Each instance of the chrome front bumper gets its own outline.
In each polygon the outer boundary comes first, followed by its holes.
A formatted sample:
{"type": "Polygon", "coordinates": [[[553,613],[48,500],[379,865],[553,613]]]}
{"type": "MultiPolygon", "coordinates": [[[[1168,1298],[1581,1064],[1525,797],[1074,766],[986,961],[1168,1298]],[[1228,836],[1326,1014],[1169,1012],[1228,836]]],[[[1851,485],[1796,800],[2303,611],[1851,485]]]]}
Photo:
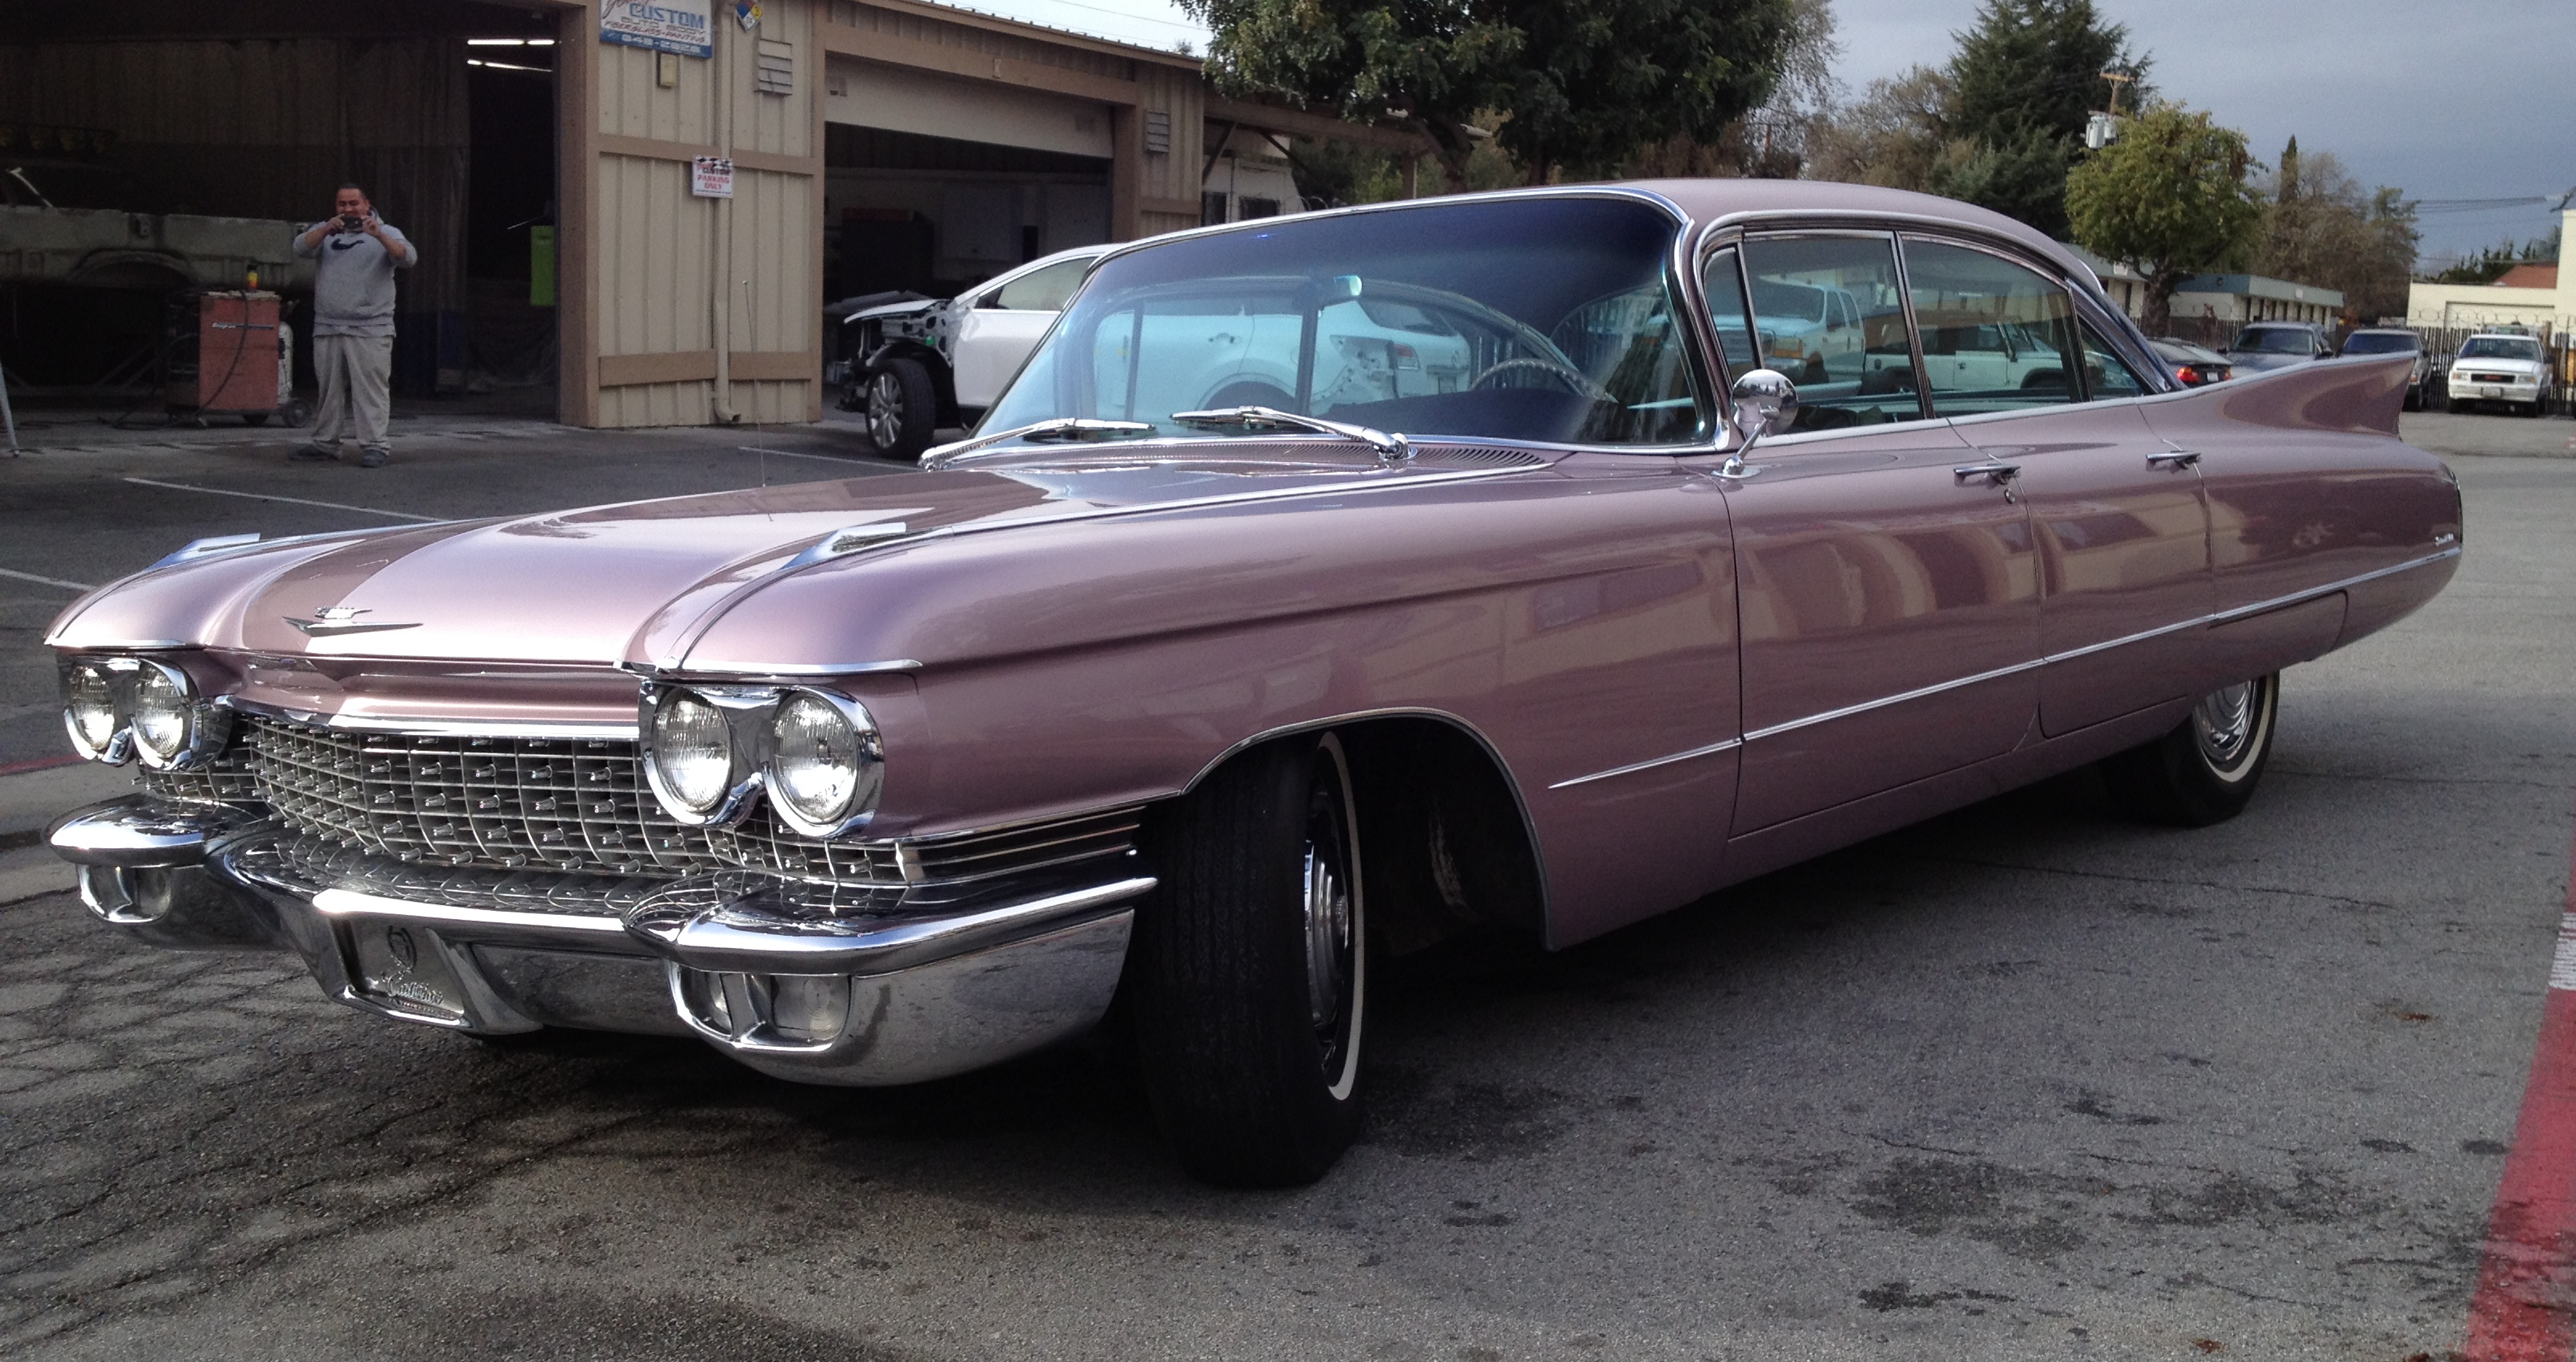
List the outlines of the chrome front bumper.
{"type": "Polygon", "coordinates": [[[975,1069],[1084,1032],[1105,1013],[1121,972],[1135,900],[1156,885],[1126,856],[959,890],[920,887],[816,885],[739,872],[659,882],[497,871],[443,874],[342,852],[235,809],[130,796],[73,811],[50,826],[48,843],[79,870],[81,899],[96,918],[160,947],[293,949],[331,998],[392,1018],[488,1035],[557,1026],[639,1033],[696,1034],[760,1071],[791,1080],[856,1086],[916,1082],[975,1069]]]}

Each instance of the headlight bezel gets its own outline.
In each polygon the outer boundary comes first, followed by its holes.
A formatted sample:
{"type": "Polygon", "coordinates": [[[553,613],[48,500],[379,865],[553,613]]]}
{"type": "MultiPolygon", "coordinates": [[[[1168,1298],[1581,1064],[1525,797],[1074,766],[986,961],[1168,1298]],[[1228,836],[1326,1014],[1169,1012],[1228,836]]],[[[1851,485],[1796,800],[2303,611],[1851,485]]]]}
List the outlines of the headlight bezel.
{"type": "Polygon", "coordinates": [[[738,821],[758,787],[758,763],[745,744],[745,714],[759,714],[769,701],[765,689],[706,685],[646,687],[639,717],[638,748],[645,779],[663,813],[686,826],[711,827],[738,821]],[[684,799],[667,772],[660,753],[659,728],[663,709],[685,700],[707,705],[724,721],[728,759],[723,788],[714,803],[699,807],[684,799]]]}
{"type": "Polygon", "coordinates": [[[883,742],[872,716],[862,702],[834,691],[813,687],[795,687],[783,689],[765,724],[768,749],[760,771],[770,805],[780,822],[799,835],[826,840],[838,838],[871,822],[882,792],[884,773],[883,742]],[[852,750],[850,795],[821,816],[800,807],[789,797],[779,740],[779,727],[792,707],[805,704],[820,705],[850,732],[852,750]]]}
{"type": "Polygon", "coordinates": [[[62,669],[63,715],[66,732],[76,754],[84,759],[112,766],[123,766],[133,759],[131,724],[120,698],[120,683],[107,658],[80,658],[69,661],[62,669]],[[92,678],[103,695],[109,730],[103,739],[94,743],[86,736],[78,715],[74,687],[82,677],[92,678]]]}
{"type": "Polygon", "coordinates": [[[735,825],[749,816],[756,802],[765,802],[783,827],[797,835],[822,840],[839,838],[866,826],[873,818],[883,786],[883,745],[876,723],[863,702],[823,685],[744,684],[700,681],[646,681],[639,705],[638,754],[646,784],[663,814],[685,826],[705,828],[735,825]],[[779,792],[776,723],[788,705],[804,697],[821,702],[850,727],[856,740],[851,796],[834,818],[812,818],[779,792]],[[712,706],[725,719],[730,755],[724,794],[710,806],[695,807],[682,799],[665,771],[658,749],[657,728],[662,709],[684,697],[712,706]]]}
{"type": "Polygon", "coordinates": [[[224,749],[232,736],[232,712],[206,697],[192,674],[184,667],[160,658],[119,654],[94,654],[69,656],[61,664],[65,730],[77,755],[115,767],[135,760],[154,772],[201,769],[224,749]],[[146,742],[137,716],[146,687],[157,680],[176,698],[173,708],[181,724],[177,742],[166,750],[146,742]],[[114,727],[104,744],[87,741],[75,711],[73,689],[81,676],[93,677],[105,686],[114,727]]]}

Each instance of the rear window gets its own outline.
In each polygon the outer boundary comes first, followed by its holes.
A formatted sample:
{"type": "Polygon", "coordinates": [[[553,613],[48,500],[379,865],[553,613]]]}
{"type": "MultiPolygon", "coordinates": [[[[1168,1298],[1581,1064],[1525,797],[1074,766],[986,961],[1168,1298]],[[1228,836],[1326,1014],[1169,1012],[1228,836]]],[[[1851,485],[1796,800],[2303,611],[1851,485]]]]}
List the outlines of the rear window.
{"type": "Polygon", "coordinates": [[[2346,340],[2342,352],[2348,355],[2397,353],[2410,353],[2421,349],[2420,340],[2412,333],[2377,332],[2354,334],[2346,340]]]}
{"type": "Polygon", "coordinates": [[[2469,338],[2463,345],[2458,357],[2465,359],[2508,359],[2538,361],[2542,358],[2538,340],[2528,338],[2481,336],[2469,338]]]}
{"type": "Polygon", "coordinates": [[[2250,328],[2240,333],[2232,348],[2238,351],[2269,353],[2313,353],[2315,344],[2312,333],[2301,329],[2281,328],[2250,328]]]}

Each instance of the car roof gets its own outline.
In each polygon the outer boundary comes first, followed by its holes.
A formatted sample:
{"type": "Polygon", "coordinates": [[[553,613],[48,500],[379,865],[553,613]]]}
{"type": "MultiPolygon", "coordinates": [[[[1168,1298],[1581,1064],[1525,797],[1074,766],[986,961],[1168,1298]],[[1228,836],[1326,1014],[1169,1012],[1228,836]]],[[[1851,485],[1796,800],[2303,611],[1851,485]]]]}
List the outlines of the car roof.
{"type": "Polygon", "coordinates": [[[1970,204],[1906,190],[1825,181],[1705,178],[1582,183],[1401,200],[1181,230],[1119,245],[1114,250],[1149,249],[1158,242],[1274,226],[1297,217],[1455,207],[1463,204],[1530,197],[1571,197],[1613,194],[1644,197],[1664,203],[1696,230],[1720,226],[1834,225],[1837,219],[1876,219],[1873,225],[1917,223],[1934,227],[1963,228],[2008,242],[2052,264],[2073,279],[2100,283],[2091,269],[2050,237],[2016,220],[1970,204]]]}

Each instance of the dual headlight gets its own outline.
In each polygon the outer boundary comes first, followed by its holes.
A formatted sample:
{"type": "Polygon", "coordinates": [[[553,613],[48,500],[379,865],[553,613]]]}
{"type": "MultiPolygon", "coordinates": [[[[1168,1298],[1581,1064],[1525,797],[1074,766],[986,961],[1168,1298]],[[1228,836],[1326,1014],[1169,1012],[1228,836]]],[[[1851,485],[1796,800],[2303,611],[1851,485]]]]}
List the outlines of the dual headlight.
{"type": "Polygon", "coordinates": [[[704,826],[732,820],[755,790],[766,790],[778,817],[793,831],[810,837],[835,837],[865,823],[875,809],[883,778],[882,743],[868,711],[856,700],[817,689],[711,685],[649,687],[642,702],[646,776],[663,809],[684,824],[704,826]]]}
{"type": "Polygon", "coordinates": [[[230,733],[230,713],[202,701],[186,671],[161,661],[131,657],[104,657],[75,660],[64,669],[65,727],[75,750],[85,758],[116,765],[137,758],[152,769],[184,769],[201,764],[221,749],[230,733]]]}

